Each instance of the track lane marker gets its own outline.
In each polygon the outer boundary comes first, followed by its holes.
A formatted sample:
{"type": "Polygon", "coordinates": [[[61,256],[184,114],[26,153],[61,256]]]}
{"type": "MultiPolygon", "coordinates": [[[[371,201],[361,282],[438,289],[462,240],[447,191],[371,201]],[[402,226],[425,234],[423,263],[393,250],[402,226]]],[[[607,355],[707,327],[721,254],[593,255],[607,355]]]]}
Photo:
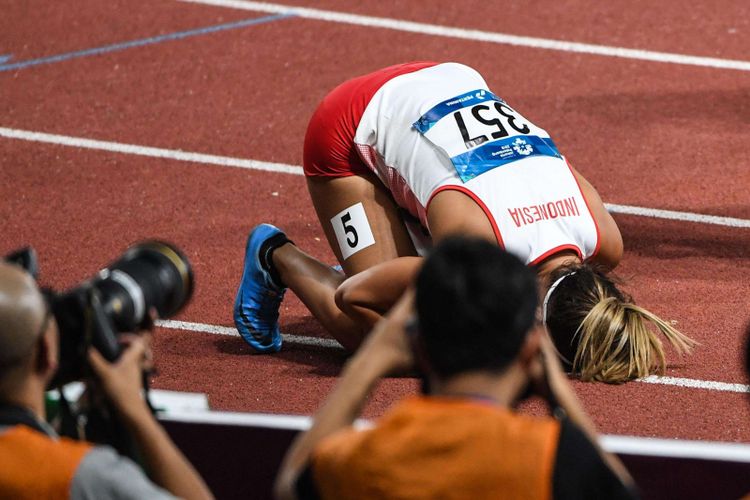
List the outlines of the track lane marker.
{"type": "MultiPolygon", "coordinates": [[[[643,383],[698,389],[720,392],[743,393],[750,393],[750,385],[694,379],[652,375],[635,381],[643,383]]],[[[156,326],[163,328],[239,337],[239,334],[235,328],[231,327],[184,321],[166,320],[156,320],[156,326]]],[[[334,349],[343,350],[342,346],[336,341],[332,339],[282,334],[283,340],[288,343],[334,349]]]]}
{"type": "MultiPolygon", "coordinates": [[[[238,337],[240,336],[236,328],[200,323],[170,320],[157,320],[155,323],[158,327],[212,334],[238,337]]],[[[334,339],[294,335],[288,334],[282,334],[283,341],[293,344],[343,350],[343,347],[334,339]]]]}
{"type": "Polygon", "coordinates": [[[414,33],[534,48],[647,61],[742,71],[750,71],[750,61],[715,58],[602,45],[573,42],[459,28],[387,18],[352,14],[341,12],[291,6],[272,3],[243,0],[179,0],[183,2],[270,13],[290,13],[302,18],[370,27],[382,28],[414,33]]]}
{"type": "Polygon", "coordinates": [[[48,56],[6,64],[10,57],[3,59],[4,56],[0,56],[0,72],[22,69],[29,67],[66,61],[72,59],[103,54],[170,41],[178,40],[194,36],[241,28],[270,22],[295,16],[291,14],[281,14],[232,22],[162,35],[108,45],[94,48],[86,49],[48,56]]]}
{"type": "Polygon", "coordinates": [[[745,384],[733,383],[728,383],[716,381],[706,381],[693,379],[662,376],[650,376],[637,380],[643,383],[667,385],[690,388],[695,388],[712,390],[726,392],[731,392],[746,393],[750,392],[750,386],[745,384]]]}
{"type": "Polygon", "coordinates": [[[647,217],[671,220],[694,222],[731,227],[744,228],[750,228],[750,220],[743,219],[709,215],[687,212],[682,212],[633,206],[621,205],[605,203],[605,206],[609,212],[614,213],[647,217]]]}
{"type": "Polygon", "coordinates": [[[89,149],[181,161],[266,171],[299,175],[304,175],[301,167],[283,164],[198,153],[128,144],[37,132],[0,127],[0,137],[89,149]]]}
{"type": "MultiPolygon", "coordinates": [[[[302,167],[285,164],[199,153],[98,140],[0,127],[0,137],[35,142],[127,154],[189,162],[297,175],[304,175],[302,167]]],[[[610,212],[631,215],[739,228],[750,228],[750,220],[685,212],[672,211],[643,207],[612,204],[604,204],[610,212]]]]}

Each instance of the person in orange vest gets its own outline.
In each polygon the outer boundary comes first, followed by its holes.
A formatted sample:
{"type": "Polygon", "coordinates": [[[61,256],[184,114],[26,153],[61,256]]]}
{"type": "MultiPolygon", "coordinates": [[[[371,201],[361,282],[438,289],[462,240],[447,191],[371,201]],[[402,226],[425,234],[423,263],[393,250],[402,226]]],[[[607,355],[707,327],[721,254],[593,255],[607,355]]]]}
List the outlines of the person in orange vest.
{"type": "Polygon", "coordinates": [[[132,461],[117,454],[112,448],[58,437],[45,420],[45,389],[58,367],[58,332],[55,319],[32,277],[17,266],[0,261],[0,498],[27,499],[53,498],[58,499],[154,499],[179,497],[198,499],[213,497],[201,478],[154,418],[141,394],[143,364],[149,349],[142,338],[134,336],[118,361],[112,365],[92,348],[89,352],[89,361],[103,391],[136,441],[152,480],[132,461]]]}
{"type": "Polygon", "coordinates": [[[599,447],[595,428],[575,397],[538,315],[538,293],[534,273],[517,258],[485,240],[453,237],[439,244],[425,262],[416,279],[415,291],[408,291],[384,319],[380,321],[345,368],[338,385],[314,418],[311,429],[299,435],[285,458],[276,481],[276,494],[282,499],[305,498],[344,499],[367,498],[445,498],[531,499],[590,498],[627,499],[636,497],[633,481],[619,460],[599,447]],[[351,426],[368,396],[382,376],[417,369],[425,376],[425,394],[401,400],[370,428],[363,430],[351,426]],[[548,400],[555,416],[536,417],[517,413],[514,406],[532,391],[548,400]]]}

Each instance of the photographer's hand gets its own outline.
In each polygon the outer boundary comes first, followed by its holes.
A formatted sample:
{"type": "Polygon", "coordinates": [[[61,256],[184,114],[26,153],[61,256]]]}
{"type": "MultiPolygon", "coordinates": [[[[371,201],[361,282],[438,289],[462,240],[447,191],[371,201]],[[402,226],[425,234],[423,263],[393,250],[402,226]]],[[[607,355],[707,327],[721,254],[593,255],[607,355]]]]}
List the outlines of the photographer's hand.
{"type": "Polygon", "coordinates": [[[413,366],[413,358],[405,331],[405,325],[413,310],[414,294],[413,289],[408,289],[397,303],[385,317],[378,322],[363,344],[346,365],[337,385],[324,404],[314,417],[312,427],[307,431],[298,435],[286,455],[278,474],[275,487],[276,496],[283,499],[296,498],[295,483],[308,463],[315,448],[320,441],[331,434],[352,424],[368,395],[380,379],[386,375],[405,371],[413,366]]]}
{"type": "Polygon", "coordinates": [[[89,348],[89,362],[96,375],[102,390],[107,397],[113,404],[122,417],[127,418],[148,409],[144,399],[141,394],[142,388],[142,375],[147,356],[148,347],[145,340],[135,335],[122,337],[124,349],[118,361],[112,364],[106,361],[95,348],[89,348]]]}
{"type": "Polygon", "coordinates": [[[603,449],[599,443],[599,436],[594,423],[585,411],[568,380],[553,344],[546,331],[540,331],[541,346],[538,360],[529,367],[529,377],[535,392],[541,397],[548,401],[556,403],[565,413],[568,417],[586,436],[596,449],[601,457],[624,484],[632,486],[634,483],[632,478],[620,460],[614,455],[603,449]]]}
{"type": "Polygon", "coordinates": [[[176,496],[187,499],[200,499],[213,498],[201,477],[175,445],[152,414],[141,393],[143,371],[150,363],[149,349],[146,340],[139,335],[124,337],[126,346],[119,359],[114,363],[109,363],[94,348],[90,348],[88,354],[89,362],[106,396],[111,402],[138,445],[147,469],[155,482],[176,496]]]}

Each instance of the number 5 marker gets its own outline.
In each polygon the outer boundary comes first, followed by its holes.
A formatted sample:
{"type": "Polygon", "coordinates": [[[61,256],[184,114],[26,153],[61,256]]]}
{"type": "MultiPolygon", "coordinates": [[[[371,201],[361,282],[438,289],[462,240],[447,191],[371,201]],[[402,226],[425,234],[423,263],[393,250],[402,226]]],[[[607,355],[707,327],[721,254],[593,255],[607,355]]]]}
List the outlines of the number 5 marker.
{"type": "Polygon", "coordinates": [[[342,256],[344,260],[375,243],[374,237],[362,203],[360,202],[340,212],[331,219],[331,223],[335,232],[342,256]]]}

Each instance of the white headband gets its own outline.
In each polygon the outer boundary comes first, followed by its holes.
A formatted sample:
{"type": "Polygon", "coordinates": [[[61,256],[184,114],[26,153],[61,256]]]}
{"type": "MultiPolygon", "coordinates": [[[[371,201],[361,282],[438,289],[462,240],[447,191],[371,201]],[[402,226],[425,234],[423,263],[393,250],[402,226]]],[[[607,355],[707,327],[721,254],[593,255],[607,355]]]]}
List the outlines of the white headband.
{"type": "Polygon", "coordinates": [[[543,301],[542,316],[543,323],[546,327],[547,313],[547,307],[549,300],[551,296],[554,291],[564,279],[568,277],[576,274],[576,270],[568,273],[564,274],[555,281],[549,288],[545,296],[543,301]]]}

